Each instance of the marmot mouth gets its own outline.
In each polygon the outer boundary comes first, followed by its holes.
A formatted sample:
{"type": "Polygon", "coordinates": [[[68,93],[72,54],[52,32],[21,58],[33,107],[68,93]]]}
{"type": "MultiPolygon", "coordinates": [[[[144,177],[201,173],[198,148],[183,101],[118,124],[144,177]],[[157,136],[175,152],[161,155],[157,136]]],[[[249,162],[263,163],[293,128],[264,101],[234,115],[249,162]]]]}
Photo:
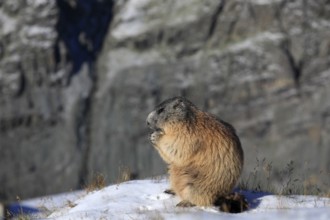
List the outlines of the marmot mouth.
{"type": "Polygon", "coordinates": [[[163,130],[158,127],[154,125],[156,124],[154,123],[150,123],[147,119],[147,125],[150,130],[155,131],[160,131],[163,130]]]}
{"type": "Polygon", "coordinates": [[[150,131],[150,135],[151,134],[155,132],[163,132],[163,129],[162,129],[158,127],[153,126],[149,126],[150,131]]]}

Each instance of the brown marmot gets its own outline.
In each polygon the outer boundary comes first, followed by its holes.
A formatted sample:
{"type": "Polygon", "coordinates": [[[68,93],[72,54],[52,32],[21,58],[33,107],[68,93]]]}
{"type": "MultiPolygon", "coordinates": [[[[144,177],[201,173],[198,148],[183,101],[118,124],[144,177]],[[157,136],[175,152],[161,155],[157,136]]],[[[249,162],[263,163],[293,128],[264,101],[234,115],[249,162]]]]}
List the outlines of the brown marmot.
{"type": "Polygon", "coordinates": [[[191,102],[183,97],[174,97],[163,102],[156,107],[147,117],[147,125],[152,131],[150,138],[153,145],[158,151],[160,155],[169,166],[170,183],[171,189],[166,191],[177,195],[183,200],[176,206],[211,206],[217,203],[220,198],[224,198],[231,193],[240,176],[243,165],[243,152],[240,141],[233,127],[229,124],[199,109],[191,102]]]}

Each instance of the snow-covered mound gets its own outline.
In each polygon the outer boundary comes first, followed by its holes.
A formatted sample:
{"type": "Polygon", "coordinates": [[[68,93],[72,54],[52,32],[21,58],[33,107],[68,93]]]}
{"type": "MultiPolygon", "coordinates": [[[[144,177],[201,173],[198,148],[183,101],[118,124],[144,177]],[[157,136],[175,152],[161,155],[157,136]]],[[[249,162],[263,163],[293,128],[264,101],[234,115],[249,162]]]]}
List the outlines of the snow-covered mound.
{"type": "Polygon", "coordinates": [[[248,211],[238,214],[231,214],[220,212],[217,207],[204,207],[180,208],[175,206],[180,200],[176,197],[162,192],[169,187],[168,181],[164,179],[160,180],[142,180],[125,182],[117,185],[112,185],[97,191],[81,194],[75,201],[69,200],[62,196],[51,202],[58,204],[61,200],[65,206],[55,211],[48,216],[49,219],[254,219],[311,219],[326,220],[330,219],[330,199],[313,196],[285,196],[271,195],[264,193],[241,192],[246,196],[250,206],[248,211]]]}

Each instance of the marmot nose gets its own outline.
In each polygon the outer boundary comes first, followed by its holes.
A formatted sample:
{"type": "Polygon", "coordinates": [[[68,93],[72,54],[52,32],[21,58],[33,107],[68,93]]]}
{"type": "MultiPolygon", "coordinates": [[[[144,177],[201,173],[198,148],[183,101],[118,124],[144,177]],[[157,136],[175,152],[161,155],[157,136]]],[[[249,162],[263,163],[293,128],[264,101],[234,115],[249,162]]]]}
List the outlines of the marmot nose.
{"type": "Polygon", "coordinates": [[[146,120],[147,126],[150,127],[153,123],[152,124],[153,120],[154,112],[151,112],[148,116],[146,120]]]}

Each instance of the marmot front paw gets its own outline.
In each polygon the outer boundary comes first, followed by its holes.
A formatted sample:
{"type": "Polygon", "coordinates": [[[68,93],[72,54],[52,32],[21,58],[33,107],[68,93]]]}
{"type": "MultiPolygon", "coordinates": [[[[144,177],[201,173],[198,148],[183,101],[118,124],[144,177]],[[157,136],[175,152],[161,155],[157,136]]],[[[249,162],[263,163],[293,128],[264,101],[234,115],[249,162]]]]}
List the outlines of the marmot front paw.
{"type": "Polygon", "coordinates": [[[151,133],[149,138],[152,144],[155,144],[157,139],[157,135],[154,131],[153,133],[151,133]]]}
{"type": "Polygon", "coordinates": [[[151,133],[150,138],[151,143],[155,145],[158,141],[161,136],[162,136],[162,132],[158,131],[153,131],[155,132],[151,133]]]}

